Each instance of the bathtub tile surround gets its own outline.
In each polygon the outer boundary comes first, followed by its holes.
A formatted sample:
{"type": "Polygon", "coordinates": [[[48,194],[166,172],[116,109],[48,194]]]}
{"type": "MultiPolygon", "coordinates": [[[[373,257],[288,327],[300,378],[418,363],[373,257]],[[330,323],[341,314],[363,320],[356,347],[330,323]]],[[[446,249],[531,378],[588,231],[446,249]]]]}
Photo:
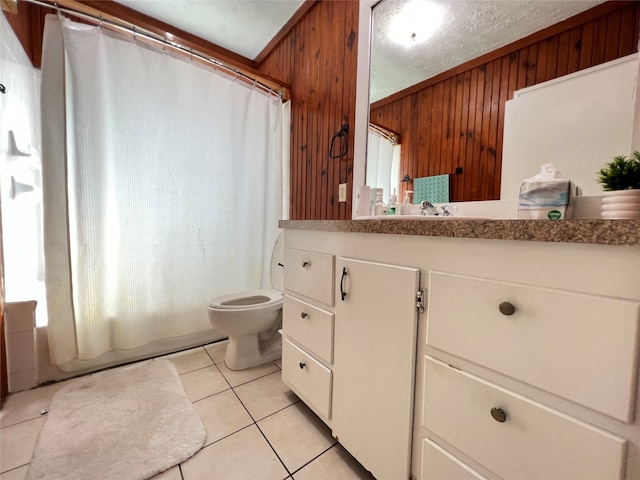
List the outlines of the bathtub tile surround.
{"type": "MultiPolygon", "coordinates": [[[[173,362],[179,372],[189,398],[200,415],[208,433],[204,448],[189,460],[155,477],[154,480],[202,480],[211,478],[283,480],[288,479],[373,479],[331,436],[330,431],[280,380],[280,360],[239,372],[230,370],[224,364],[225,341],[208,345],[161,357],[173,362]]],[[[10,395],[0,414],[0,480],[24,480],[38,435],[45,419],[39,412],[47,407],[56,391],[73,380],[62,382],[10,395]]]]}

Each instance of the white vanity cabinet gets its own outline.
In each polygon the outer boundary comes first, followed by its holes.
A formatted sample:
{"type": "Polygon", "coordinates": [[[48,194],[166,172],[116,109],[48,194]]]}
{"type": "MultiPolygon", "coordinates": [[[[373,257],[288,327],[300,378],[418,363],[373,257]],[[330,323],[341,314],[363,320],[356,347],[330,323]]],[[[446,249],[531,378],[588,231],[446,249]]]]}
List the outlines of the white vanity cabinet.
{"type": "MultiPolygon", "coordinates": [[[[624,435],[633,429],[636,395],[640,301],[601,295],[601,278],[585,282],[584,291],[514,282],[510,279],[491,278],[492,272],[483,277],[430,271],[429,305],[423,373],[422,427],[427,438],[464,466],[464,459],[476,465],[475,475],[504,478],[622,479],[626,476],[628,439],[624,435]]],[[[535,260],[512,252],[519,267],[536,271],[535,260]]],[[[428,463],[435,461],[424,455],[421,471],[423,480],[437,478],[428,463]]],[[[620,277],[620,273],[603,264],[600,273],[604,278],[620,277]]],[[[637,285],[638,279],[630,276],[627,280],[637,285]]],[[[564,272],[548,272],[559,276],[564,272]]]]}
{"type": "Polygon", "coordinates": [[[419,286],[420,273],[418,269],[339,257],[336,262],[337,289],[336,308],[333,410],[333,433],[343,446],[379,480],[407,479],[410,472],[411,438],[413,423],[413,400],[417,322],[416,296],[419,286]]]}
{"type": "Polygon", "coordinates": [[[335,244],[325,242],[327,235],[307,235],[286,231],[285,236],[285,292],[283,316],[283,381],[331,427],[333,434],[346,449],[379,480],[408,479],[410,475],[418,312],[416,297],[419,289],[420,269],[341,256],[358,246],[347,235],[345,243],[335,244]],[[327,295],[327,284],[333,291],[333,297],[327,295]],[[328,271],[335,273],[328,279],[328,271]]]}
{"type": "MultiPolygon", "coordinates": [[[[635,244],[621,245],[466,238],[294,229],[285,231],[285,246],[292,251],[329,255],[333,260],[333,276],[327,280],[334,292],[329,304],[314,299],[304,282],[306,273],[285,266],[286,296],[282,378],[315,410],[329,412],[323,417],[341,443],[379,480],[429,479],[553,479],[640,480],[640,415],[638,387],[640,320],[640,248],[635,244]],[[289,322],[315,307],[333,316],[332,341],[289,322]],[[319,370],[308,384],[295,378],[306,359],[326,370],[319,370]],[[426,314],[415,310],[419,277],[427,293],[426,314]],[[295,284],[286,278],[294,270],[295,284]]],[[[404,229],[407,223],[371,222],[372,228],[404,229]]],[[[507,222],[516,234],[530,223],[507,222]]],[[[475,224],[462,222],[474,234],[475,224]]],[[[552,223],[560,232],[565,223],[552,223]]],[[[354,230],[362,228],[356,220],[354,230]]]]}
{"type": "Polygon", "coordinates": [[[283,335],[282,360],[282,378],[287,385],[329,425],[331,420],[331,403],[333,383],[332,363],[333,359],[334,315],[333,311],[334,291],[334,273],[335,255],[290,248],[285,248],[284,271],[283,335]]]}

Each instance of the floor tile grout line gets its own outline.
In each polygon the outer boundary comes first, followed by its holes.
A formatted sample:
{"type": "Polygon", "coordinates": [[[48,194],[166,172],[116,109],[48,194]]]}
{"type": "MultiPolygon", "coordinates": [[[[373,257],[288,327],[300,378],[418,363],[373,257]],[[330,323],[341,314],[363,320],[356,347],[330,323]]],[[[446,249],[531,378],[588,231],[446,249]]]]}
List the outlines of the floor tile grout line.
{"type": "Polygon", "coordinates": [[[301,401],[298,397],[298,400],[294,401],[294,402],[279,409],[257,420],[256,419],[256,423],[260,422],[288,408],[301,402],[301,401]]]}
{"type": "MultiPolygon", "coordinates": [[[[251,418],[256,424],[260,421],[264,420],[264,419],[269,417],[301,401],[298,397],[298,400],[275,411],[261,418],[256,420],[253,415],[249,410],[235,390],[235,387],[231,387],[232,390],[236,396],[236,397],[245,409],[251,418]]],[[[263,376],[258,378],[264,378],[263,376]]],[[[276,371],[272,373],[277,373],[276,371]]],[[[246,382],[249,383],[251,382],[246,382]]]]}
{"type": "Polygon", "coordinates": [[[253,422],[249,424],[242,427],[235,431],[223,436],[216,440],[208,444],[204,445],[203,446],[200,451],[196,452],[198,453],[206,448],[218,443],[223,440],[228,438],[252,426],[257,425],[253,422]]]}
{"type": "Polygon", "coordinates": [[[17,466],[11,469],[5,471],[1,471],[0,474],[1,475],[5,475],[18,469],[22,468],[26,466],[29,466],[31,462],[29,462],[22,465],[17,466]]]}
{"type": "Polygon", "coordinates": [[[265,434],[260,427],[257,422],[255,424],[261,434],[278,459],[281,463],[285,469],[287,473],[288,478],[289,477],[293,474],[292,473],[286,465],[278,453],[265,434]]]}
{"type": "Polygon", "coordinates": [[[340,443],[336,440],[335,442],[323,451],[317,455],[297,469],[291,473],[292,476],[299,472],[304,468],[313,462],[333,448],[340,443]]]}
{"type": "MultiPolygon", "coordinates": [[[[0,427],[0,430],[5,430],[3,429],[14,427],[14,426],[29,422],[30,421],[36,420],[43,417],[46,417],[47,414],[39,414],[37,415],[39,416],[19,421],[13,424],[0,427]]],[[[46,407],[42,407],[44,408],[48,408],[48,406],[46,407]]]]}
{"type": "MultiPolygon", "coordinates": [[[[291,476],[291,473],[286,465],[278,453],[275,449],[271,444],[262,430],[258,424],[258,422],[251,413],[232,386],[232,390],[236,397],[248,414],[253,421],[253,423],[261,434],[273,452],[281,463],[283,467],[287,473],[287,476],[291,476]]],[[[281,409],[277,411],[284,410],[281,409]]]]}
{"type": "MultiPolygon", "coordinates": [[[[210,365],[205,365],[179,373],[179,377],[210,367],[214,365],[216,369],[222,376],[228,386],[227,389],[191,402],[192,404],[231,389],[236,397],[250,417],[252,423],[218,439],[202,448],[207,448],[249,427],[253,424],[257,427],[263,437],[283,466],[287,474],[287,478],[293,478],[291,473],[276,450],[271,444],[258,424],[258,422],[263,420],[287,408],[300,402],[299,398],[288,405],[277,410],[259,419],[254,418],[254,417],[240,398],[235,389],[277,373],[281,375],[282,369],[275,361],[268,362],[262,365],[272,365],[277,370],[259,376],[236,385],[232,385],[223,372],[219,364],[225,361],[216,363],[209,351],[203,345],[198,348],[203,348],[207,356],[212,362],[210,365]]],[[[4,430],[19,425],[36,420],[44,415],[39,415],[0,427],[4,430]]],[[[161,356],[144,359],[132,363],[141,363],[147,361],[154,361],[164,359],[172,361],[168,358],[171,354],[161,356]]],[[[30,465],[30,462],[15,467],[1,474],[6,474],[13,471],[30,465]]],[[[185,478],[182,469],[183,464],[177,464],[181,480],[185,478]]],[[[92,374],[100,372],[91,372],[82,376],[92,376],[92,374]]],[[[111,368],[116,368],[128,365],[116,365],[111,368]]],[[[66,379],[64,381],[74,380],[72,379],[66,379]]]]}
{"type": "MultiPolygon", "coordinates": [[[[234,388],[239,387],[245,385],[254,381],[268,376],[276,373],[280,373],[281,372],[280,368],[278,371],[270,372],[255,378],[231,387],[234,388]]],[[[221,370],[221,372],[224,377],[224,374],[221,370]]],[[[267,364],[262,364],[265,365],[267,364]]]]}

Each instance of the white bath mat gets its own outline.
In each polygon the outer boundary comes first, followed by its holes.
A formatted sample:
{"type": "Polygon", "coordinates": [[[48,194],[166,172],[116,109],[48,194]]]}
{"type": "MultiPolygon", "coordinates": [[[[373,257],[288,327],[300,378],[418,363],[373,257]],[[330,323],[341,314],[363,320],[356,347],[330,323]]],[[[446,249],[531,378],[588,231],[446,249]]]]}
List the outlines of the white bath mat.
{"type": "Polygon", "coordinates": [[[37,443],[26,480],[85,480],[90,479],[127,480],[146,479],[188,459],[202,447],[206,438],[206,432],[201,420],[185,394],[183,386],[173,364],[165,359],[106,371],[76,380],[55,394],[37,443]]]}

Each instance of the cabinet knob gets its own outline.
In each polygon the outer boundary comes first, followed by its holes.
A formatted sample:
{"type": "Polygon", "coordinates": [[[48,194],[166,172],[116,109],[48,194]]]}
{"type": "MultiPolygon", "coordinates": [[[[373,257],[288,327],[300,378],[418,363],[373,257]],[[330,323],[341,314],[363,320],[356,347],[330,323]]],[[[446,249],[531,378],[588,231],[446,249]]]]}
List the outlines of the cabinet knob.
{"type": "Polygon", "coordinates": [[[305,312],[301,312],[300,316],[304,319],[304,318],[308,317],[308,314],[305,312]]]}
{"type": "Polygon", "coordinates": [[[506,316],[509,316],[514,314],[516,310],[515,306],[512,303],[508,302],[501,302],[499,305],[499,312],[506,316]]]}
{"type": "Polygon", "coordinates": [[[300,369],[305,369],[303,368],[307,365],[303,362],[300,362],[299,365],[300,369]]]}
{"type": "Polygon", "coordinates": [[[498,422],[502,423],[506,421],[507,417],[506,413],[500,408],[494,408],[496,407],[492,408],[490,412],[493,419],[497,421],[498,422]]]}
{"type": "Polygon", "coordinates": [[[308,267],[309,265],[310,267],[310,262],[308,261],[303,261],[302,266],[304,268],[308,267]]]}

